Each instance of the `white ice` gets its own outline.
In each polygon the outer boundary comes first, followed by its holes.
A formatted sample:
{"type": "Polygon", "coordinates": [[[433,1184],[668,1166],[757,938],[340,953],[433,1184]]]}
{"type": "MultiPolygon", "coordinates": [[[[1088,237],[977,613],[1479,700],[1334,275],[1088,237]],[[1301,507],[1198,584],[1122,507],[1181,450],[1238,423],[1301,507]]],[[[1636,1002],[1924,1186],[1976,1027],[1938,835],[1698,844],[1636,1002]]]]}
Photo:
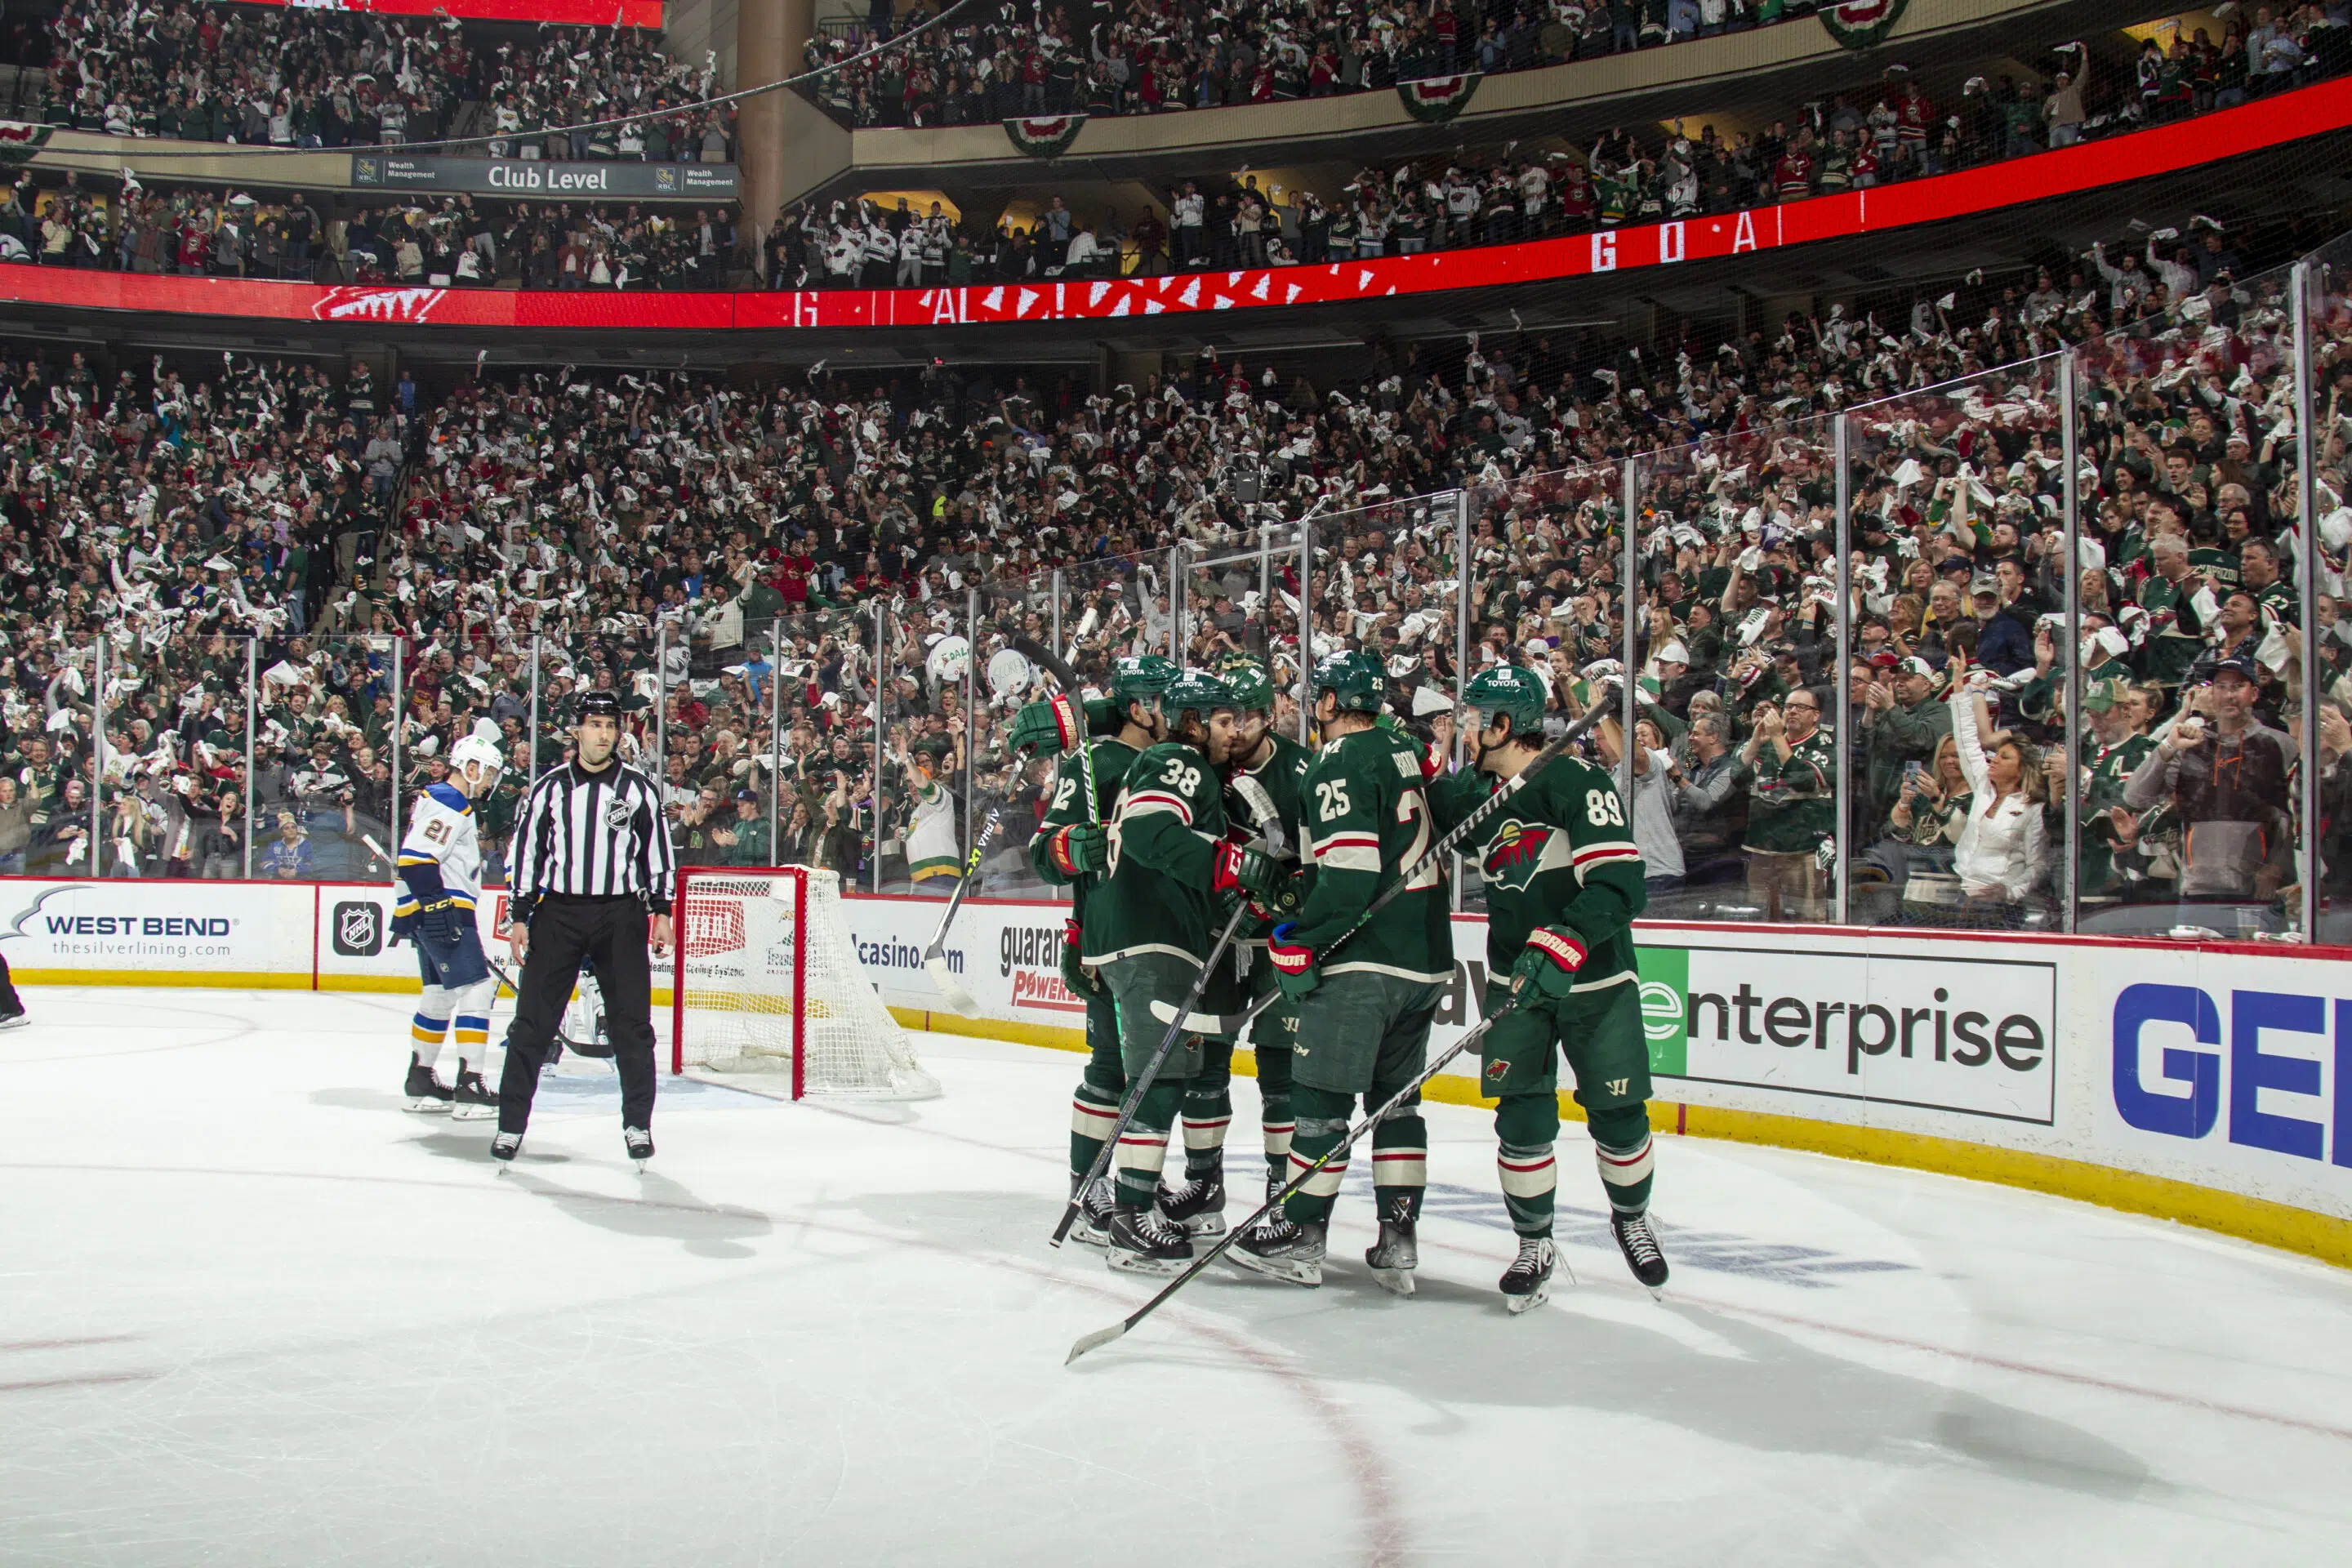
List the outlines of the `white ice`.
{"type": "MultiPolygon", "coordinates": [[[[1314,1293],[1215,1269],[1137,1332],[1065,1371],[1070,1341],[1116,1320],[1150,1289],[1084,1249],[1045,1246],[1064,1190],[1070,1055],[919,1036],[946,1097],[914,1107],[799,1105],[664,1078],[652,1171],[626,1167],[611,1077],[550,1077],[520,1164],[501,1177],[486,1156],[490,1127],[400,1110],[406,1000],[393,996],[47,990],[28,992],[37,1024],[0,1040],[0,1562],[26,1564],[1194,1564],[2342,1563],[2352,1545],[2352,1274],[2175,1226],[1994,1186],[1701,1139],[1661,1139],[1656,1210],[1676,1274],[1664,1306],[1633,1286],[1598,1221],[1599,1191],[1576,1129],[1562,1142],[1564,1254],[1577,1279],[1524,1319],[1504,1314],[1494,1282],[1509,1254],[1485,1112],[1435,1105],[1420,1296],[1392,1300],[1356,1263],[1370,1229],[1362,1189],[1342,1198],[1331,1282],[1314,1293]]],[[[1235,1189],[1255,1184],[1255,1087],[1237,1083],[1235,1189]]]]}

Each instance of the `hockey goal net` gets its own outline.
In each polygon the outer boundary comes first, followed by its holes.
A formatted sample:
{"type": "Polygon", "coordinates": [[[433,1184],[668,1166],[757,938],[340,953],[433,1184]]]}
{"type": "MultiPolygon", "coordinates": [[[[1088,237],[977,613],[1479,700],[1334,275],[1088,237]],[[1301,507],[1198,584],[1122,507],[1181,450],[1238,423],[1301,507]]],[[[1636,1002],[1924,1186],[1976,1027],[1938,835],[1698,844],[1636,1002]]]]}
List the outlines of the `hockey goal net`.
{"type": "Polygon", "coordinates": [[[938,1095],[939,1084],[919,1067],[908,1039],[860,971],[835,872],[786,866],[772,869],[688,868],[682,872],[677,907],[671,1070],[702,1069],[719,1074],[790,1074],[792,1097],[813,1094],[915,1099],[938,1095]]]}

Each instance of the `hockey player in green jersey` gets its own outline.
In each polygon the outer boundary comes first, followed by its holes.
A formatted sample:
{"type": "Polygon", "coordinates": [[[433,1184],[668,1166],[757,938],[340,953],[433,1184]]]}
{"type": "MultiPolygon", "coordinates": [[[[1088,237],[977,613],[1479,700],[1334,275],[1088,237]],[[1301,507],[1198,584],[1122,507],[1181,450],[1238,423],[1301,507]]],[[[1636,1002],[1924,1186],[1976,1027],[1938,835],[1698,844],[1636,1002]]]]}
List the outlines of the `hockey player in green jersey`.
{"type": "MultiPolygon", "coordinates": [[[[1160,699],[1165,738],[1134,759],[1110,823],[1102,879],[1089,903],[1085,933],[1087,961],[1098,966],[1116,1005],[1121,1067],[1130,1081],[1145,1069],[1167,1037],[1169,1026],[1152,1011],[1155,1001],[1182,1004],[1214,944],[1212,881],[1224,824],[1216,765],[1229,756],[1235,736],[1234,700],[1223,682],[1203,671],[1188,670],[1168,684],[1160,699]]],[[[1108,1261],[1114,1269],[1141,1273],[1178,1273],[1193,1255],[1189,1234],[1158,1208],[1157,1198],[1167,1143],[1189,1084],[1202,1068],[1202,1038],[1186,1030],[1144,1089],[1113,1152],[1115,1205],[1108,1230],[1108,1261]]]]}
{"type": "MultiPolygon", "coordinates": [[[[1075,1195],[1117,1121],[1127,1081],[1120,1059],[1117,1013],[1110,991],[1087,956],[1091,909],[1104,878],[1109,841],[1108,823],[1135,760],[1166,736],[1160,697],[1181,672],[1172,662],[1157,655],[1118,659],[1108,683],[1118,727],[1113,735],[1086,740],[1087,718],[1073,693],[1031,704],[1016,716],[1012,744],[1020,751],[1064,748],[1045,811],[1030,846],[1031,865],[1047,884],[1072,887],[1074,910],[1066,926],[1061,965],[1064,981],[1086,1006],[1088,1061],[1074,1098],[1071,1121],[1071,1186],[1075,1195]]],[[[1086,1245],[1104,1246],[1113,1206],[1107,1187],[1083,1194],[1080,1219],[1071,1234],[1086,1245]]]]}
{"type": "MultiPolygon", "coordinates": [[[[1232,692],[1237,709],[1234,748],[1222,769],[1228,841],[1218,849],[1213,891],[1250,899],[1256,910],[1202,994],[1202,1012],[1237,1013],[1276,988],[1265,950],[1271,925],[1297,911],[1299,845],[1303,842],[1297,788],[1310,758],[1305,746],[1272,731],[1273,687],[1263,665],[1246,656],[1234,656],[1216,671],[1232,692]]],[[[1231,1067],[1234,1042],[1206,1038],[1201,1069],[1185,1095],[1181,1115],[1186,1153],[1185,1183],[1160,1194],[1160,1210],[1194,1237],[1216,1237],[1224,1231],[1223,1145],[1232,1117],[1231,1067]]],[[[1270,1197],[1283,1184],[1293,1131],[1290,1058],[1297,1012],[1286,998],[1271,1004],[1252,1024],[1270,1197]]]]}
{"type": "MultiPolygon", "coordinates": [[[[1499,1283],[1512,1312],[1523,1311],[1545,1300],[1555,1260],[1552,1235],[1556,1184],[1557,1063],[1564,1056],[1576,1079],[1576,1100],[1585,1108],[1616,1239],[1637,1279],[1654,1289],[1664,1283],[1668,1269],[1647,1215],[1654,1163],[1646,1103],[1652,1089],[1631,923],[1646,907],[1643,866],[1612,775],[1580,759],[1563,754],[1522,785],[1486,826],[1477,847],[1488,904],[1488,986],[1483,1011],[1492,1016],[1517,993],[1517,1009],[1494,1025],[1480,1042],[1483,1092],[1497,1099],[1498,1174],[1520,1252],[1499,1283]]],[[[1465,689],[1476,765],[1434,785],[1432,795],[1440,830],[1460,821],[1541,751],[1545,685],[1534,671],[1506,666],[1481,673],[1465,689]]]]}
{"type": "MultiPolygon", "coordinates": [[[[1369,1110],[1399,1092],[1423,1069],[1431,1024],[1452,972],[1450,923],[1437,866],[1414,871],[1398,897],[1357,930],[1376,896],[1423,859],[1433,836],[1420,750],[1410,739],[1376,722],[1388,695],[1385,669],[1377,656],[1351,651],[1328,655],[1312,671],[1313,703],[1322,740],[1299,784],[1311,879],[1297,919],[1275,927],[1267,948],[1278,984],[1298,1005],[1291,1095],[1296,1122],[1289,1164],[1294,1177],[1339,1144],[1359,1096],[1369,1110]]],[[[1415,1227],[1426,1179],[1426,1131],[1415,1100],[1381,1122],[1372,1134],[1373,1176],[1381,1233],[1365,1258],[1380,1284],[1410,1295],[1417,1256],[1415,1227]]],[[[1311,1287],[1321,1282],[1328,1219],[1347,1166],[1343,1155],[1322,1168],[1266,1222],[1236,1241],[1230,1257],[1243,1268],[1311,1287]]]]}

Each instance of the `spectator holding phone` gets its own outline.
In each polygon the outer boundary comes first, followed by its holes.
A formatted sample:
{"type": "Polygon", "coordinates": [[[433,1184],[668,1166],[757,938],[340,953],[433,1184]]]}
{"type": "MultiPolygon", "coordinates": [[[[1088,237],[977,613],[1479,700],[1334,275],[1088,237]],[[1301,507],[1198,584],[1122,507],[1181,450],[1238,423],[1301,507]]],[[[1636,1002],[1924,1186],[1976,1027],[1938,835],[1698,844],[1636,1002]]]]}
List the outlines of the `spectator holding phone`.
{"type": "Polygon", "coordinates": [[[2218,661],[2209,684],[2189,690],[2182,711],[2126,784],[2125,804],[2139,813],[2170,803],[2182,837],[2180,894],[2184,899],[2269,900],[2289,880],[2294,858],[2294,826],[2289,812],[2289,784],[2294,758],[2287,736],[2260,724],[2254,711],[2259,694],[2257,666],[2242,656],[2218,661]]]}

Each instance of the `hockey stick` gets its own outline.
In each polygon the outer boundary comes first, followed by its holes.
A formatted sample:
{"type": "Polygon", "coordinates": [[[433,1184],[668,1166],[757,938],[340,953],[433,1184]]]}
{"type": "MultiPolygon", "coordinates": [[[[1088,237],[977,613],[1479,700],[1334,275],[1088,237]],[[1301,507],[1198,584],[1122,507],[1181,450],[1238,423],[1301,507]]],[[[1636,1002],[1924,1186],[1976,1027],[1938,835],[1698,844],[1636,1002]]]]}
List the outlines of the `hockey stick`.
{"type": "MultiPolygon", "coordinates": [[[[1561,735],[1548,744],[1516,774],[1435,842],[1424,855],[1380,894],[1347,930],[1316,956],[1318,963],[1345,943],[1424,871],[1438,864],[1551,761],[1603,719],[1615,716],[1607,698],[1614,687],[1604,687],[1585,715],[1569,725],[1561,735]]],[[[1237,1037],[1243,1028],[1284,994],[1277,987],[1241,1013],[1193,1023],[1204,1032],[1237,1037]]],[[[1163,1002],[1150,1005],[1154,1018],[1163,1020],[1171,1016],[1163,1002]]]]}
{"type": "Polygon", "coordinates": [[[1076,711],[1080,731],[1078,747],[1089,824],[1098,824],[1099,814],[1091,738],[1086,734],[1083,687],[1072,668],[1055,652],[1024,635],[1010,638],[1007,646],[1046,670],[1054,678],[1076,711]]]}
{"type": "Polygon", "coordinates": [[[945,938],[976,877],[982,854],[1000,825],[1003,807],[992,805],[966,859],[963,873],[922,956],[923,969],[934,987],[953,1010],[966,1017],[981,1016],[977,1000],[951,972],[946,957],[945,938]]]}
{"type": "MultiPolygon", "coordinates": [[[[586,1058],[598,1059],[612,1059],[615,1050],[608,1044],[597,1041],[581,1042],[565,1036],[559,1030],[553,1032],[554,1040],[566,1050],[586,1058]]],[[[514,992],[519,1004],[520,997],[520,983],[500,964],[486,958],[489,969],[507,988],[514,992]]]]}
{"type": "Polygon", "coordinates": [[[1129,1086],[1122,1102],[1118,1122],[1102,1144],[1086,1177],[1076,1186],[1051,1238],[1051,1246],[1060,1247],[1080,1212],[1084,1194],[1104,1175],[1118,1141],[1128,1130],[1145,1093],[1152,1085],[1205,988],[1212,973],[1222,959],[1250,908],[1246,900],[1240,901],[1212,949],[1153,1056],[1129,1086]]]}
{"type": "Polygon", "coordinates": [[[1087,1352],[1123,1336],[1152,1313],[1333,1160],[1349,1148],[1413,1096],[1444,1067],[1475,1045],[1490,1028],[1518,1009],[1521,994],[1516,992],[1504,1005],[1465,1034],[1381,1106],[1348,1129],[1340,1142],[1305,1168],[1239,1226],[1230,1228],[1213,1246],[1140,1307],[1118,1323],[1083,1336],[1073,1344],[1066,1366],[1087,1352]]]}

